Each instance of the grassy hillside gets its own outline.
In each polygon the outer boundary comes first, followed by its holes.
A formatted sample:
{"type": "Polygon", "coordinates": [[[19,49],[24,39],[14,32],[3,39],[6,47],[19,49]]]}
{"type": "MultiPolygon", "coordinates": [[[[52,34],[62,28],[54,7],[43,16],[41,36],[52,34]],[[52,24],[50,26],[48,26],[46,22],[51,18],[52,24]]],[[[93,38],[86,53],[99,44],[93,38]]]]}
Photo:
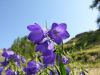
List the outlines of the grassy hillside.
{"type": "Polygon", "coordinates": [[[69,51],[72,55],[73,59],[75,59],[77,61],[84,63],[94,64],[95,66],[99,66],[95,64],[99,63],[100,66],[100,30],[96,30],[96,31],[85,32],[77,35],[69,41],[66,43],[65,42],[64,48],[66,52],[69,51]]]}
{"type": "Polygon", "coordinates": [[[100,29],[95,31],[86,32],[76,35],[76,36],[66,43],[64,47],[66,48],[64,49],[71,50],[73,49],[75,51],[83,49],[88,49],[92,47],[100,44],[100,29]]]}

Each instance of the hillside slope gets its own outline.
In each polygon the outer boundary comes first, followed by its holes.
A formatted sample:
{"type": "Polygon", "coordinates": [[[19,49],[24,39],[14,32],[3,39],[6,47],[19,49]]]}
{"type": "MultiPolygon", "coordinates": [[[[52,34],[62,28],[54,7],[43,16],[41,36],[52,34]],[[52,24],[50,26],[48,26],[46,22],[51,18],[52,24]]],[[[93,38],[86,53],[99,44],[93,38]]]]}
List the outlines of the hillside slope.
{"type": "Polygon", "coordinates": [[[89,49],[94,46],[99,45],[100,45],[100,29],[99,29],[95,31],[86,32],[76,35],[76,36],[66,43],[65,42],[64,48],[68,50],[74,50],[75,51],[83,49],[89,49]]]}
{"type": "Polygon", "coordinates": [[[69,41],[68,42],[64,44],[64,48],[67,53],[68,50],[71,54],[72,53],[73,56],[72,56],[75,60],[80,61],[84,63],[94,63],[92,64],[96,63],[100,63],[100,28],[99,30],[87,32],[82,33],[77,35],[69,41]]]}

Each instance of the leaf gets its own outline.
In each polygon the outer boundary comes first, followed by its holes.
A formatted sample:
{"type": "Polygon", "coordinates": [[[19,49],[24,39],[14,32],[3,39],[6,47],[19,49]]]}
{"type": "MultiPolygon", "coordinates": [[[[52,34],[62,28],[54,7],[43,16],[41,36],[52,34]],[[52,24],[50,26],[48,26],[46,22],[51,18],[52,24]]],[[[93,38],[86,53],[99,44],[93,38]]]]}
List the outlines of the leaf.
{"type": "Polygon", "coordinates": [[[63,63],[61,62],[60,61],[59,67],[61,75],[69,75],[66,73],[66,69],[63,63]]]}

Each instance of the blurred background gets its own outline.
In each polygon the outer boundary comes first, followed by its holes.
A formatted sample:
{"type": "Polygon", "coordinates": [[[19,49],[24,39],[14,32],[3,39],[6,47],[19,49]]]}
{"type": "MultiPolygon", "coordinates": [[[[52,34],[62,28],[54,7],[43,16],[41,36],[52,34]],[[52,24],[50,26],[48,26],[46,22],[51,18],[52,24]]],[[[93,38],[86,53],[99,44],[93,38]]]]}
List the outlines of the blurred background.
{"type": "MultiPolygon", "coordinates": [[[[62,23],[66,23],[67,25],[67,30],[70,34],[70,38],[64,41],[65,42],[64,47],[64,49],[65,51],[70,53],[75,61],[77,61],[74,63],[77,63],[79,62],[84,66],[89,69],[89,73],[86,75],[100,75],[100,0],[74,0],[76,1],[70,0],[0,0],[0,42],[1,54],[3,48],[10,48],[16,51],[17,50],[24,50],[28,48],[26,47],[31,47],[31,43],[28,41],[27,41],[26,37],[29,32],[27,29],[27,26],[31,24],[37,23],[40,24],[43,29],[45,29],[47,22],[47,27],[50,28],[53,22],[62,23]]],[[[77,64],[77,65],[78,66],[80,64],[77,64]]]]}

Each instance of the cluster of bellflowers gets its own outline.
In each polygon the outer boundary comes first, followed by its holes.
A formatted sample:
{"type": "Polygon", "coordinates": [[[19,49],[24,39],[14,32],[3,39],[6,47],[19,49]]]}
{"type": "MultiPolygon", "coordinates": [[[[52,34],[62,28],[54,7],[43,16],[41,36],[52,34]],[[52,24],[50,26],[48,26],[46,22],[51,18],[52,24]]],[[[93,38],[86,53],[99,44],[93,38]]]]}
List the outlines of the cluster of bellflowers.
{"type": "MultiPolygon", "coordinates": [[[[64,23],[59,23],[61,24],[55,23],[53,23],[51,29],[47,29],[47,31],[43,31],[43,30],[40,26],[39,24],[35,23],[32,25],[27,26],[27,28],[30,32],[27,38],[35,45],[35,53],[36,54],[32,55],[36,57],[32,59],[26,59],[24,56],[16,54],[13,50],[9,49],[4,49],[2,55],[3,56],[5,60],[2,62],[0,62],[0,75],[4,75],[2,74],[9,75],[70,75],[71,70],[69,66],[65,66],[70,63],[69,60],[69,59],[66,55],[63,48],[63,40],[69,38],[70,35],[69,34],[67,30],[67,25],[64,23]]],[[[84,72],[81,72],[80,75],[85,75],[84,72]]]]}

